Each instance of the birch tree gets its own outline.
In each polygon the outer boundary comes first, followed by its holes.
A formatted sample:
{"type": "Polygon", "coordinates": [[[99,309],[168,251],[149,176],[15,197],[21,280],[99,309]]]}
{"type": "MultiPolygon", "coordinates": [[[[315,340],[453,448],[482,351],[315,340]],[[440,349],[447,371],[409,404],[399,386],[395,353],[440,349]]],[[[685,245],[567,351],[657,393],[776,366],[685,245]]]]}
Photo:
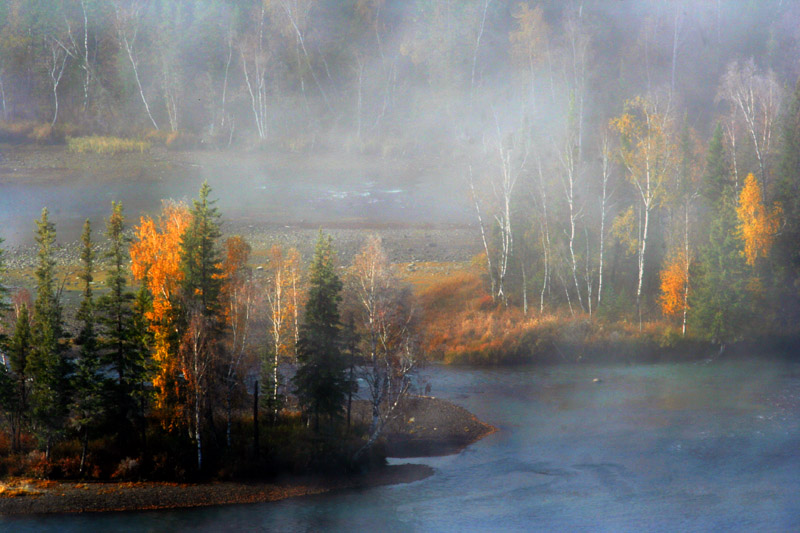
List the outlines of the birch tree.
{"type": "Polygon", "coordinates": [[[267,139],[269,129],[268,122],[268,93],[267,76],[271,55],[266,43],[266,12],[264,4],[253,11],[255,20],[254,24],[240,40],[239,49],[244,78],[250,100],[254,120],[259,140],[263,141],[267,139]]]}
{"type": "Polygon", "coordinates": [[[48,58],[47,68],[51,83],[54,106],[53,116],[51,122],[51,126],[54,126],[58,118],[59,108],[58,88],[62,80],[69,55],[65,51],[58,43],[56,39],[52,38],[47,40],[48,58]]]}
{"type": "Polygon", "coordinates": [[[769,158],[772,142],[772,136],[782,99],[783,91],[773,71],[769,70],[765,73],[760,73],[756,68],[753,58],[743,63],[733,61],[728,67],[721,80],[718,97],[732,108],[736,109],[752,142],[758,165],[760,182],[762,193],[766,195],[769,176],[769,158]]]}
{"type": "Polygon", "coordinates": [[[620,159],[627,172],[628,181],[633,185],[638,197],[642,222],[637,245],[637,267],[638,275],[636,292],[637,310],[641,328],[641,316],[642,290],[646,263],[651,215],[662,202],[666,191],[667,181],[674,167],[674,150],[670,136],[671,132],[671,122],[668,113],[659,109],[657,100],[641,97],[626,102],[624,113],[610,122],[620,135],[620,159]]]}
{"type": "Polygon", "coordinates": [[[392,270],[378,237],[372,236],[355,259],[348,278],[349,296],[355,301],[351,306],[356,319],[356,327],[361,339],[361,351],[364,361],[362,376],[368,387],[372,416],[367,441],[354,456],[356,460],[377,441],[385,424],[395,416],[401,401],[406,395],[411,384],[410,376],[418,361],[418,347],[415,333],[416,315],[408,290],[402,289],[392,270]]]}
{"type": "Polygon", "coordinates": [[[222,272],[225,280],[222,290],[225,320],[228,330],[224,352],[224,371],[226,410],[226,445],[231,448],[232,404],[235,388],[242,382],[240,372],[249,349],[251,320],[255,306],[255,291],[251,272],[247,264],[251,250],[250,245],[238,235],[226,239],[222,272]]]}
{"type": "Polygon", "coordinates": [[[143,17],[149,4],[149,0],[131,0],[127,2],[118,0],[114,3],[115,25],[118,43],[120,47],[130,62],[139,94],[148,117],[155,130],[159,130],[159,126],[154,119],[142,84],[139,65],[140,65],[137,43],[143,17]]]}
{"type": "Polygon", "coordinates": [[[297,301],[295,273],[298,268],[299,255],[292,249],[286,254],[279,245],[274,245],[269,252],[269,276],[267,282],[266,292],[268,323],[268,335],[271,345],[269,351],[271,359],[268,363],[272,385],[270,400],[272,404],[273,414],[277,416],[278,408],[279,377],[278,366],[281,358],[290,356],[296,345],[296,332],[297,322],[295,305],[297,301]]]}

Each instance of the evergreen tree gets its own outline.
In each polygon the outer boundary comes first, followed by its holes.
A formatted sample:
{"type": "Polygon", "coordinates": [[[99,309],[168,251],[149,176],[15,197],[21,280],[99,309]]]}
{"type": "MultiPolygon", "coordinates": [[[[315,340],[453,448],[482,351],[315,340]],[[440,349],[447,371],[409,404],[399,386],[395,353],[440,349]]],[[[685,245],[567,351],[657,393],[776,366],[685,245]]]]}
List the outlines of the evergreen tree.
{"type": "MultiPolygon", "coordinates": [[[[0,237],[0,326],[4,325],[5,319],[10,308],[7,298],[8,298],[8,289],[3,283],[6,272],[6,266],[5,251],[2,247],[4,240],[0,237]]],[[[6,340],[5,335],[0,334],[0,344],[6,340]]]]}
{"type": "Polygon", "coordinates": [[[775,297],[781,308],[777,315],[791,327],[795,327],[800,319],[800,80],[799,78],[783,122],[780,161],[776,200],[782,205],[784,226],[776,238],[774,258],[776,274],[775,297]]]}
{"type": "Polygon", "coordinates": [[[32,341],[30,325],[30,317],[28,306],[24,304],[20,308],[14,331],[8,343],[8,350],[11,376],[14,386],[13,402],[9,406],[13,411],[11,416],[12,434],[12,450],[19,451],[21,444],[21,434],[25,419],[28,414],[29,392],[29,387],[27,371],[27,364],[32,348],[32,341]]]}
{"type": "Polygon", "coordinates": [[[136,415],[139,423],[140,442],[143,450],[146,446],[146,413],[150,392],[148,385],[152,378],[153,372],[153,363],[150,357],[150,349],[152,345],[152,333],[147,317],[147,313],[152,310],[152,299],[144,281],[136,293],[133,308],[131,336],[131,356],[138,369],[138,380],[135,384],[134,398],[137,405],[136,415]]]}
{"type": "Polygon", "coordinates": [[[95,325],[95,313],[92,287],[94,254],[92,247],[90,221],[86,219],[81,239],[83,247],[81,253],[82,270],[79,276],[83,283],[83,298],[76,316],[82,327],[75,341],[80,348],[73,384],[75,394],[71,408],[73,425],[81,436],[82,446],[80,472],[83,474],[88,447],[90,432],[96,428],[102,420],[106,406],[103,395],[103,378],[100,368],[101,364],[95,325]]]}
{"type": "Polygon", "coordinates": [[[341,299],[342,284],[335,270],[335,254],[330,236],[325,236],[320,232],[309,274],[309,289],[303,323],[301,327],[297,347],[297,357],[300,365],[293,380],[297,394],[305,411],[313,417],[318,430],[320,416],[324,415],[333,418],[341,414],[350,385],[347,376],[348,360],[341,354],[340,337],[340,318],[338,306],[341,299]]]}
{"type": "Polygon", "coordinates": [[[727,195],[722,197],[722,203],[711,223],[709,240],[701,256],[701,272],[697,290],[693,293],[692,304],[692,319],[697,331],[704,332],[711,341],[723,346],[742,337],[743,330],[752,314],[750,302],[747,291],[748,271],[743,252],[743,244],[736,231],[737,221],[732,198],[727,195]]]}
{"type": "Polygon", "coordinates": [[[703,177],[702,192],[710,207],[716,210],[721,208],[721,203],[725,194],[730,194],[729,190],[733,185],[726,160],[723,138],[723,134],[721,125],[717,124],[710,142],[708,148],[705,173],[703,177]]]}
{"type": "MultiPolygon", "coordinates": [[[[7,414],[8,414],[11,420],[12,438],[12,449],[13,447],[15,433],[14,416],[15,411],[14,406],[14,399],[15,381],[11,372],[11,363],[5,356],[0,355],[0,409],[7,414]]],[[[8,292],[6,287],[2,283],[6,269],[5,264],[5,251],[0,247],[0,325],[2,325],[8,310],[7,296],[8,292]]],[[[5,335],[0,334],[0,354],[4,351],[6,343],[5,335]]],[[[4,239],[0,239],[0,246],[2,245],[4,239]]]]}
{"type": "Polygon", "coordinates": [[[32,380],[30,400],[33,428],[48,457],[53,443],[63,431],[68,407],[68,384],[69,364],[65,357],[61,342],[62,334],[62,313],[55,284],[55,262],[53,256],[56,235],[55,226],[48,218],[48,211],[45,207],[42,212],[42,219],[36,222],[36,241],[39,246],[38,265],[36,269],[37,293],[34,309],[31,334],[33,347],[26,363],[26,372],[32,380]]]}
{"type": "Polygon", "coordinates": [[[192,428],[196,445],[198,471],[203,468],[203,425],[206,418],[207,396],[211,387],[217,352],[217,342],[223,326],[220,297],[223,278],[221,266],[222,259],[218,241],[221,235],[219,212],[210,198],[211,187],[205,181],[200,190],[199,199],[194,201],[191,211],[191,221],[182,238],[180,265],[183,275],[182,288],[181,343],[179,351],[183,374],[186,380],[186,388],[192,400],[190,424],[192,428]]]}
{"type": "MultiPolygon", "coordinates": [[[[142,368],[131,345],[132,313],[133,294],[127,290],[126,266],[127,252],[122,203],[112,201],[112,211],[106,225],[106,235],[111,245],[104,257],[111,262],[106,281],[109,291],[98,301],[98,321],[103,326],[104,340],[103,344],[105,362],[113,368],[116,374],[113,398],[118,415],[117,422],[123,424],[128,422],[135,408],[135,401],[133,397],[134,387],[139,381],[142,368]]],[[[129,429],[122,427],[121,434],[129,429]]]]}
{"type": "Polygon", "coordinates": [[[220,265],[222,260],[218,242],[221,235],[220,226],[220,215],[213,201],[209,199],[211,189],[207,182],[203,182],[199,194],[199,199],[194,201],[191,211],[191,221],[183,237],[181,245],[181,268],[183,275],[183,291],[185,304],[192,303],[198,306],[204,316],[208,317],[217,315],[220,307],[219,298],[222,282],[220,265]]]}

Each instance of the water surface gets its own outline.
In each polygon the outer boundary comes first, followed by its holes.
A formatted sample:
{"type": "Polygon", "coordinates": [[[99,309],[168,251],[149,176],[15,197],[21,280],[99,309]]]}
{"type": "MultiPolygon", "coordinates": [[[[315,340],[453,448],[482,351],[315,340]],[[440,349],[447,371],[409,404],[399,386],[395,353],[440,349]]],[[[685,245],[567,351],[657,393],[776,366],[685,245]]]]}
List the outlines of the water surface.
{"type": "Polygon", "coordinates": [[[566,366],[547,368],[481,369],[430,368],[427,372],[434,394],[456,401],[501,430],[453,456],[415,460],[433,466],[435,475],[411,484],[348,491],[265,504],[228,506],[194,510],[0,520],[0,529],[19,531],[157,531],[238,531],[258,529],[281,531],[517,531],[546,530],[567,531],[800,530],[800,364],[763,360],[624,366],[566,366]]]}

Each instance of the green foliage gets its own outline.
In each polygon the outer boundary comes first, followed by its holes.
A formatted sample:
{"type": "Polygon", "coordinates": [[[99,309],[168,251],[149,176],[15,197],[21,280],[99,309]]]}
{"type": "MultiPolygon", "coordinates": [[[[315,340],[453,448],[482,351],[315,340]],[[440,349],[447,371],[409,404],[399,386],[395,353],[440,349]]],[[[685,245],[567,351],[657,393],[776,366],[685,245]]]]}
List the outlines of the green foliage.
{"type": "Polygon", "coordinates": [[[331,418],[336,418],[341,414],[349,385],[346,373],[348,363],[341,353],[340,340],[340,317],[338,308],[341,297],[342,283],[336,273],[335,264],[335,254],[330,236],[326,236],[320,231],[313,260],[309,272],[310,287],[297,347],[298,360],[300,365],[293,380],[299,400],[305,411],[314,417],[316,427],[319,427],[319,417],[325,415],[331,418]]]}
{"type": "Polygon", "coordinates": [[[104,400],[104,380],[101,370],[101,362],[95,324],[95,308],[92,291],[94,252],[92,246],[90,221],[86,219],[81,239],[83,246],[81,253],[82,270],[79,276],[84,283],[82,300],[76,317],[82,325],[75,342],[81,348],[73,379],[74,398],[71,407],[71,424],[88,439],[89,430],[97,426],[102,419],[108,406],[104,400]]]}
{"type": "Polygon", "coordinates": [[[733,186],[726,160],[723,138],[723,134],[721,125],[717,124],[710,142],[708,148],[706,159],[706,168],[703,177],[702,193],[710,205],[716,209],[720,209],[723,198],[730,193],[730,190],[733,186]]]}
{"type": "Polygon", "coordinates": [[[800,316],[800,80],[799,78],[783,121],[782,138],[776,200],[782,205],[785,225],[777,235],[774,250],[777,283],[775,296],[780,305],[779,316],[789,324],[796,324],[800,316]]]}
{"type": "Polygon", "coordinates": [[[61,308],[55,286],[53,249],[56,237],[55,226],[48,218],[48,211],[45,207],[42,212],[42,218],[37,222],[36,241],[39,246],[38,265],[36,269],[37,295],[34,307],[32,331],[32,350],[26,362],[26,372],[32,379],[31,399],[33,427],[41,444],[45,447],[48,454],[53,443],[63,432],[69,396],[68,377],[70,369],[61,343],[62,331],[61,308]]]}
{"type": "Polygon", "coordinates": [[[132,304],[134,296],[127,288],[127,240],[124,234],[125,228],[122,203],[112,201],[112,211],[106,226],[106,236],[110,242],[110,246],[104,257],[111,264],[105,281],[110,290],[97,302],[98,320],[103,329],[102,346],[104,354],[103,362],[111,366],[116,374],[116,382],[112,384],[113,394],[112,402],[118,416],[116,423],[123,424],[130,418],[135,409],[134,391],[141,378],[143,364],[133,347],[132,338],[133,316],[132,304]]]}
{"type": "Polygon", "coordinates": [[[191,212],[191,221],[181,241],[181,268],[184,278],[182,284],[184,305],[198,305],[205,317],[215,316],[219,311],[220,303],[219,299],[222,281],[220,265],[222,256],[217,242],[221,236],[220,225],[220,215],[213,201],[209,199],[211,189],[206,180],[201,187],[198,200],[194,200],[191,212]]]}
{"type": "Polygon", "coordinates": [[[711,223],[709,239],[701,255],[701,270],[697,290],[691,294],[690,307],[690,318],[697,331],[709,338],[712,342],[723,344],[741,339],[752,313],[749,296],[747,292],[748,272],[743,253],[743,245],[736,233],[736,216],[731,199],[724,199],[722,204],[711,223]]]}

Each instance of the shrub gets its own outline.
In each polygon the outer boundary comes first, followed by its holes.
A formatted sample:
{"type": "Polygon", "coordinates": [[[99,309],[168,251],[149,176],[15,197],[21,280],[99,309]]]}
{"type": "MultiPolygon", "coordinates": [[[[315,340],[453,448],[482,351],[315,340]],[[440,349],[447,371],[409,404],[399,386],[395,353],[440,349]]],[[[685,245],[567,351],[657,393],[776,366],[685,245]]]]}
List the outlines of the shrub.
{"type": "Polygon", "coordinates": [[[119,479],[128,480],[138,477],[140,469],[140,465],[137,459],[125,457],[118,465],[112,475],[112,479],[119,479]]]}

